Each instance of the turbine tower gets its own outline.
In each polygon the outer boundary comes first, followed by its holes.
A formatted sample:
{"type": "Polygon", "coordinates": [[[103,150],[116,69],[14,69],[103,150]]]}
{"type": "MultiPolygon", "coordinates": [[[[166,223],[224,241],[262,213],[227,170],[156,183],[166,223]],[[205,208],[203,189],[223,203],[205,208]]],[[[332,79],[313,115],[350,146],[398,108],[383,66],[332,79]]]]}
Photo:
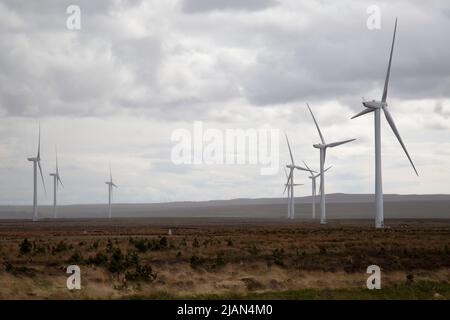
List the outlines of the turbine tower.
{"type": "Polygon", "coordinates": [[[110,169],[110,180],[104,183],[108,185],[108,218],[111,219],[111,204],[113,187],[117,187],[118,186],[113,183],[112,177],[111,166],[110,169]]]}
{"type": "Polygon", "coordinates": [[[50,177],[51,175],[53,178],[54,193],[53,196],[53,214],[55,220],[57,217],[57,194],[58,182],[63,188],[63,184],[60,177],[59,172],[58,161],[57,150],[55,150],[56,152],[56,168],[55,173],[50,173],[50,177]]]}
{"type": "MultiPolygon", "coordinates": [[[[309,168],[307,164],[303,161],[303,162],[310,173],[309,179],[311,179],[312,183],[312,219],[316,219],[316,214],[315,210],[316,204],[316,180],[321,174],[322,173],[314,174],[314,171],[309,168]]],[[[324,170],[324,172],[328,171],[331,167],[331,166],[324,170]]]]}
{"type": "Polygon", "coordinates": [[[286,133],[285,135],[289,151],[291,162],[291,164],[285,166],[290,169],[289,175],[288,178],[286,185],[290,190],[289,194],[290,196],[290,200],[288,204],[288,216],[290,219],[294,219],[295,211],[294,189],[295,184],[294,183],[294,170],[296,169],[305,171],[309,171],[307,169],[299,166],[295,165],[294,159],[292,153],[287,135],[286,133]]]}
{"type": "MultiPolygon", "coordinates": [[[[286,168],[283,168],[287,179],[287,181],[285,184],[285,188],[283,192],[283,195],[286,191],[287,189],[288,193],[287,195],[288,203],[288,214],[287,218],[289,219],[293,219],[294,218],[292,213],[291,212],[291,200],[292,200],[290,196],[291,184],[290,176],[287,173],[286,168]]],[[[292,187],[293,189],[293,187],[302,185],[304,184],[293,184],[292,187]]]]}
{"type": "Polygon", "coordinates": [[[397,20],[396,18],[394,29],[386,77],[385,79],[384,88],[381,101],[365,101],[362,103],[365,109],[351,118],[352,119],[371,112],[374,112],[375,150],[375,203],[376,207],[375,228],[384,228],[383,196],[382,183],[381,152],[381,110],[382,110],[389,125],[397,138],[416,174],[418,177],[418,173],[408,152],[391,115],[387,107],[387,96],[390,73],[393,53],[396,33],[397,25],[397,20]]]}
{"type": "Polygon", "coordinates": [[[40,124],[39,126],[38,143],[38,147],[37,156],[28,158],[28,161],[32,161],[33,163],[33,221],[37,221],[38,219],[38,210],[37,191],[37,167],[39,167],[39,169],[43,186],[45,194],[46,192],[45,185],[42,171],[40,153],[40,124]]]}
{"type": "Polygon", "coordinates": [[[324,168],[325,164],[326,152],[327,148],[331,148],[350,142],[356,139],[351,139],[337,142],[329,143],[327,144],[324,139],[317,122],[311,109],[307,103],[307,105],[319,134],[322,143],[314,144],[313,147],[320,150],[320,182],[321,204],[321,211],[320,224],[327,224],[326,216],[325,199],[325,187],[324,176],[325,171],[324,168]]]}

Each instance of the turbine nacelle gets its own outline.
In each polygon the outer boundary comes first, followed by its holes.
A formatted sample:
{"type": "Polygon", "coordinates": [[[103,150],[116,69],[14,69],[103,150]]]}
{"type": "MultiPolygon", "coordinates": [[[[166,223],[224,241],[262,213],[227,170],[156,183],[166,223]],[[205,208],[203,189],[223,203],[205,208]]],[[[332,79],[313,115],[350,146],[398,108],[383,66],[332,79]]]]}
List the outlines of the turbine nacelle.
{"type": "Polygon", "coordinates": [[[364,107],[371,109],[378,109],[383,108],[387,106],[387,103],[385,102],[373,100],[371,101],[363,101],[362,103],[364,107]]]}
{"type": "Polygon", "coordinates": [[[317,143],[319,144],[314,144],[313,147],[319,149],[325,149],[327,146],[324,144],[323,144],[317,143]]]}

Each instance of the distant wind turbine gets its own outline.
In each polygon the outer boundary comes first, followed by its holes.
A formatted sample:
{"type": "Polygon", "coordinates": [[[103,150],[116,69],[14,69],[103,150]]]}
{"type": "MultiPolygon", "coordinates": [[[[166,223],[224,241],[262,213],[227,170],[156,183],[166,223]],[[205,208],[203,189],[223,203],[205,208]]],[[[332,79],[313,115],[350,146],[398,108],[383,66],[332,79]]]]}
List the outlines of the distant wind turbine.
{"type": "Polygon", "coordinates": [[[381,110],[382,110],[389,125],[397,138],[416,174],[419,175],[397,129],[394,121],[387,107],[387,96],[393,52],[397,26],[397,20],[396,18],[394,29],[387,72],[381,101],[363,101],[363,105],[365,109],[351,118],[352,119],[371,112],[374,112],[375,147],[375,199],[376,209],[375,228],[384,228],[384,223],[383,201],[382,180],[381,153],[381,110]]]}
{"type": "Polygon", "coordinates": [[[39,169],[43,186],[45,194],[46,192],[45,185],[42,171],[40,153],[40,124],[39,126],[38,143],[38,147],[37,156],[28,158],[28,161],[32,161],[33,163],[33,221],[37,221],[38,219],[38,212],[37,193],[37,167],[39,167],[39,169]]]}
{"type": "MultiPolygon", "coordinates": [[[[322,173],[314,174],[315,171],[311,170],[305,162],[303,160],[303,162],[306,167],[310,172],[311,176],[310,174],[309,179],[311,179],[312,183],[312,219],[316,219],[315,207],[316,205],[316,180],[321,174],[322,173]]],[[[324,170],[324,172],[328,171],[331,167],[331,166],[324,170]]]]}
{"type": "Polygon", "coordinates": [[[113,189],[111,188],[116,187],[117,189],[117,185],[114,184],[112,179],[112,175],[111,166],[110,169],[110,180],[104,183],[108,185],[108,216],[110,220],[111,218],[111,207],[112,193],[113,189]]]}
{"type": "Polygon", "coordinates": [[[53,178],[54,191],[53,200],[53,213],[55,220],[57,217],[57,196],[58,182],[63,188],[63,184],[62,182],[59,174],[58,159],[57,151],[55,148],[56,156],[56,168],[55,173],[50,173],[50,177],[51,175],[53,178]]]}
{"type": "Polygon", "coordinates": [[[288,191],[287,195],[288,203],[288,214],[287,218],[290,219],[291,219],[291,214],[293,219],[293,216],[291,212],[291,202],[290,191],[293,187],[302,185],[304,184],[293,184],[293,186],[291,186],[292,180],[291,182],[290,177],[287,173],[286,168],[283,168],[286,176],[287,181],[285,184],[285,190],[284,188],[283,195],[286,191],[286,190],[288,191]]]}
{"type": "Polygon", "coordinates": [[[325,189],[324,191],[325,185],[324,178],[325,174],[324,167],[325,166],[326,150],[327,148],[331,148],[350,142],[357,139],[352,139],[336,142],[330,143],[326,143],[321,132],[318,124],[311,109],[307,103],[307,106],[310,112],[318,132],[322,143],[314,144],[313,147],[320,150],[320,181],[321,203],[321,217],[320,224],[327,224],[326,216],[325,199],[325,189]]]}
{"type": "Polygon", "coordinates": [[[294,187],[295,186],[294,181],[294,170],[296,169],[305,171],[309,171],[307,169],[296,165],[295,164],[292,152],[287,135],[286,133],[285,135],[289,151],[291,162],[291,164],[285,166],[290,169],[289,175],[287,181],[285,189],[288,188],[290,189],[289,196],[290,196],[290,200],[288,204],[288,216],[290,219],[294,219],[295,211],[294,187]]]}

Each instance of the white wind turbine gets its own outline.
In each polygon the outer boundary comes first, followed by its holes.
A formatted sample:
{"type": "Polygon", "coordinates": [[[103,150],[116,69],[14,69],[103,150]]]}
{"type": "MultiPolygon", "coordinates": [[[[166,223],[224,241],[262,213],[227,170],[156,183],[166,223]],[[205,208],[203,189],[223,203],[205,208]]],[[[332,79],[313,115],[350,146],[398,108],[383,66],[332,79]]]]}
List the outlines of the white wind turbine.
{"type": "Polygon", "coordinates": [[[390,53],[389,61],[384,86],[384,88],[381,101],[365,101],[362,103],[365,108],[364,110],[352,117],[352,119],[371,112],[374,112],[375,142],[375,195],[376,213],[375,224],[376,228],[384,228],[383,200],[382,181],[381,154],[381,110],[382,110],[389,125],[397,138],[416,174],[419,175],[397,129],[394,121],[387,107],[387,96],[391,65],[395,40],[397,24],[397,20],[396,18],[390,53]]]}
{"type": "Polygon", "coordinates": [[[38,146],[37,156],[28,158],[28,161],[32,161],[33,163],[33,221],[37,221],[38,219],[38,212],[37,193],[37,167],[39,167],[39,169],[43,186],[45,194],[46,192],[45,185],[42,171],[40,153],[40,126],[39,124],[38,146]]]}
{"type": "MultiPolygon", "coordinates": [[[[309,168],[307,164],[303,161],[303,162],[310,173],[309,179],[311,179],[312,183],[312,219],[316,219],[315,207],[316,205],[316,180],[321,174],[322,173],[314,174],[314,171],[309,168]]],[[[324,172],[328,171],[331,167],[331,166],[324,170],[324,172]]]]}
{"type": "Polygon", "coordinates": [[[117,189],[117,185],[114,184],[112,178],[112,172],[110,167],[110,180],[104,183],[108,185],[108,216],[110,220],[111,218],[111,207],[112,193],[113,189],[111,188],[116,187],[117,189]]]}
{"type": "Polygon", "coordinates": [[[285,189],[288,188],[290,189],[289,196],[290,196],[290,200],[288,204],[288,218],[293,219],[294,219],[295,211],[294,187],[295,186],[294,181],[294,170],[296,169],[305,171],[309,171],[307,169],[299,166],[295,165],[294,159],[292,153],[287,135],[286,133],[285,135],[289,151],[291,162],[291,164],[285,166],[290,169],[289,175],[287,181],[285,189]]]}
{"type": "Polygon", "coordinates": [[[55,173],[50,173],[50,177],[51,175],[53,178],[54,191],[53,198],[53,213],[55,220],[57,217],[57,196],[58,182],[63,188],[63,184],[60,177],[59,173],[58,160],[57,151],[55,148],[56,156],[56,168],[55,173]]]}
{"type": "Polygon", "coordinates": [[[325,170],[324,170],[326,154],[326,149],[335,147],[355,140],[356,139],[351,139],[337,142],[329,143],[327,144],[324,139],[317,122],[311,109],[307,103],[307,105],[319,134],[322,143],[314,144],[313,147],[320,150],[320,182],[321,204],[321,213],[320,224],[327,224],[326,218],[325,197],[325,193],[324,186],[325,188],[324,176],[325,170]]]}
{"type": "Polygon", "coordinates": [[[286,168],[283,168],[286,176],[287,181],[285,184],[285,188],[283,192],[283,195],[286,191],[286,190],[288,191],[287,195],[288,203],[288,214],[287,218],[289,219],[293,218],[293,214],[291,218],[291,202],[290,191],[293,187],[302,185],[304,184],[293,184],[293,186],[290,185],[290,177],[287,173],[286,168]]]}

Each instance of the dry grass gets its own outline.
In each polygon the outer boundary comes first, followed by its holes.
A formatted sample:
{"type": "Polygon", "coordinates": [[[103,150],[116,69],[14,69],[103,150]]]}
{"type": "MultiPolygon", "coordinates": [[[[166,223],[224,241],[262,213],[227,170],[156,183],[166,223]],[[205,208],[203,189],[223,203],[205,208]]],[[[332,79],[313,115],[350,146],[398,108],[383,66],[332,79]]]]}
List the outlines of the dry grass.
{"type": "Polygon", "coordinates": [[[301,221],[291,223],[279,220],[195,219],[183,220],[171,219],[106,220],[43,221],[39,223],[8,221],[0,222],[0,299],[58,299],[114,299],[141,296],[190,296],[214,294],[225,295],[229,294],[240,295],[313,289],[363,289],[367,278],[366,267],[372,264],[380,265],[383,273],[382,286],[388,287],[407,282],[407,275],[413,276],[413,282],[428,281],[435,283],[448,284],[450,277],[450,221],[390,221],[391,228],[381,231],[373,229],[371,221],[335,221],[324,227],[301,221]],[[65,267],[70,264],[78,264],[82,271],[82,291],[67,291],[65,267]],[[156,277],[132,278],[129,274],[136,274],[137,266],[150,266],[156,277]],[[113,257],[119,248],[122,257],[116,261],[113,257]],[[100,253],[106,257],[106,262],[95,258],[100,253]],[[29,240],[29,245],[23,243],[25,238],[29,240]],[[173,234],[168,236],[169,227],[173,234]]]}

